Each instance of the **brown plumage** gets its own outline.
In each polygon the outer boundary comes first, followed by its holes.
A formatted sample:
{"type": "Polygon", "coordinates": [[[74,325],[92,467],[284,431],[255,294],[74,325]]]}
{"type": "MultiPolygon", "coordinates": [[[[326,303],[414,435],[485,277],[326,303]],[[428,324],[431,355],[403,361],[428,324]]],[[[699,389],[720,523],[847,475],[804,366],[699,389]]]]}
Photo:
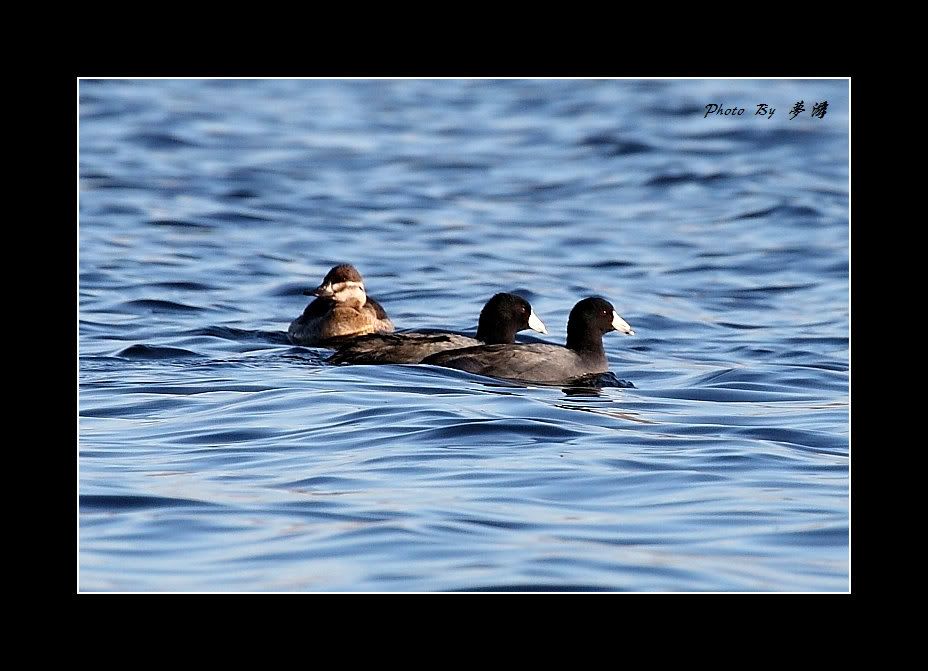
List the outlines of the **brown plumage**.
{"type": "Polygon", "coordinates": [[[291,323],[288,330],[288,337],[293,344],[311,346],[324,346],[329,339],[376,333],[388,333],[394,331],[394,326],[380,304],[375,300],[367,296],[361,275],[351,264],[341,264],[332,268],[326,275],[322,283],[314,289],[303,291],[304,295],[313,295],[318,297],[306,307],[302,315],[291,323]]]}

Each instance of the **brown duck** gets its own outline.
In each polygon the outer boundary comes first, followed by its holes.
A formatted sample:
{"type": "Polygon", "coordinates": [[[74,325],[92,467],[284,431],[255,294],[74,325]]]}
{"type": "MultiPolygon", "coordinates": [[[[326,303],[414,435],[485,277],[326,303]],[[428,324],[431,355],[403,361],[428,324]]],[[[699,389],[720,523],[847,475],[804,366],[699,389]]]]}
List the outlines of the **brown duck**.
{"type": "Polygon", "coordinates": [[[291,323],[288,330],[289,339],[293,344],[309,346],[324,346],[329,339],[377,333],[389,333],[395,330],[393,324],[380,304],[366,294],[363,279],[357,269],[349,264],[341,264],[332,268],[326,275],[321,285],[312,290],[304,290],[304,294],[318,297],[306,307],[302,315],[291,323]]]}

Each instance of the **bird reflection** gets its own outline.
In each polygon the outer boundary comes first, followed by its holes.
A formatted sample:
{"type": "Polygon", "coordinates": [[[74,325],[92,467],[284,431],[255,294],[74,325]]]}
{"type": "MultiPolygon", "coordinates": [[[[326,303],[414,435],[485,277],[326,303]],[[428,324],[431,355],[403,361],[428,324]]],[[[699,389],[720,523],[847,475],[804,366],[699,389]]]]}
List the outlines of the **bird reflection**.
{"type": "Polygon", "coordinates": [[[589,413],[642,423],[655,423],[650,420],[644,419],[637,412],[614,410],[614,399],[603,393],[602,388],[636,388],[632,382],[619,379],[611,372],[593,374],[572,380],[568,386],[561,387],[568,403],[554,403],[556,407],[569,410],[578,410],[589,413]]]}
{"type": "Polygon", "coordinates": [[[562,391],[568,396],[602,396],[600,389],[605,388],[636,388],[632,382],[617,378],[614,373],[610,372],[592,374],[580,377],[570,381],[569,386],[562,387],[562,391]]]}

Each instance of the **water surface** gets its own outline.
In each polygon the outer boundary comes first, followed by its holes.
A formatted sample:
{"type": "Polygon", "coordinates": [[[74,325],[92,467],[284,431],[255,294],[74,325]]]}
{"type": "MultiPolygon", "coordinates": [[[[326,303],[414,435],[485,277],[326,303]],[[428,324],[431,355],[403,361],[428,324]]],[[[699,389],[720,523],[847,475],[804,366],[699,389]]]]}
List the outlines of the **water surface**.
{"type": "Polygon", "coordinates": [[[847,591],[849,578],[848,439],[848,95],[845,81],[379,80],[82,80],[80,86],[79,358],[79,584],[81,591],[432,591],[438,590],[847,591]],[[609,333],[604,340],[612,372],[636,386],[578,389],[514,384],[426,366],[330,366],[324,350],[289,345],[285,331],[331,264],[354,262],[397,326],[474,330],[481,305],[495,292],[512,290],[528,298],[549,329],[548,342],[564,343],[567,313],[581,296],[603,294],[636,330],[634,338],[609,333]],[[702,118],[710,102],[747,107],[743,117],[702,118]],[[772,120],[750,117],[761,101],[777,108],[772,120]],[[810,118],[812,104],[828,100],[826,117],[810,118]],[[790,121],[788,108],[800,99],[808,111],[790,121]]]}

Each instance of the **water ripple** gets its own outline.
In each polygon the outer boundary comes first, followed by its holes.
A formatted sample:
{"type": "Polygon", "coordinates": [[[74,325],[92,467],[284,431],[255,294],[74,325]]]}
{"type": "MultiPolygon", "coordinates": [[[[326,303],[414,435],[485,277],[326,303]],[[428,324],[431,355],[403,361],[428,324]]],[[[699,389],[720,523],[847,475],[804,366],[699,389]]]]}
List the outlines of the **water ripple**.
{"type": "Polygon", "coordinates": [[[848,84],[839,80],[80,80],[79,161],[79,516],[81,591],[845,591],[849,580],[848,84]],[[635,329],[636,336],[603,339],[611,372],[570,386],[522,384],[422,365],[332,366],[325,361],[331,350],[291,345],[285,331],[329,266],[353,262],[400,331],[427,328],[473,333],[483,302],[500,290],[524,295],[548,327],[548,336],[519,333],[519,341],[565,343],[568,312],[581,296],[602,294],[635,329]],[[706,102],[775,101],[774,119],[704,118],[706,102]],[[789,119],[782,109],[800,99],[830,101],[827,117],[789,119]]]}

